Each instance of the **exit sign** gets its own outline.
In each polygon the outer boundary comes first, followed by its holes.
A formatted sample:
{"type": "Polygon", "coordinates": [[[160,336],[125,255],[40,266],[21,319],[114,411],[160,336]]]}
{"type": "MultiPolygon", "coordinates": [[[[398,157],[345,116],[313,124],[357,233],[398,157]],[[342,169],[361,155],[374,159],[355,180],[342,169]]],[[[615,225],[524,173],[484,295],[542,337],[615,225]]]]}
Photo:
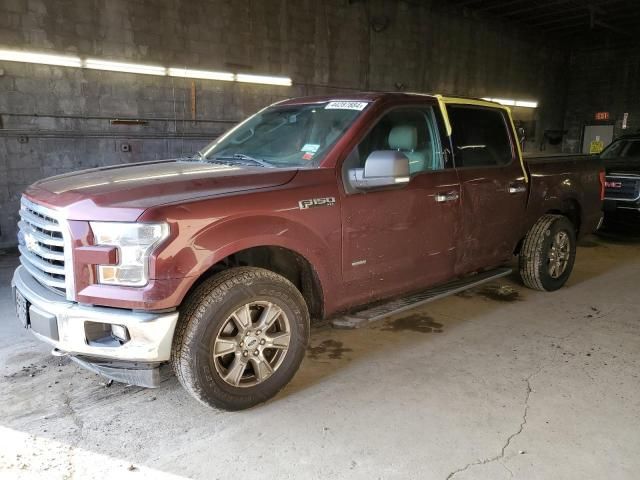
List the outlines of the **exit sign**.
{"type": "Polygon", "coordinates": [[[605,120],[609,120],[610,116],[609,112],[596,112],[595,115],[595,120],[601,121],[605,120]]]}

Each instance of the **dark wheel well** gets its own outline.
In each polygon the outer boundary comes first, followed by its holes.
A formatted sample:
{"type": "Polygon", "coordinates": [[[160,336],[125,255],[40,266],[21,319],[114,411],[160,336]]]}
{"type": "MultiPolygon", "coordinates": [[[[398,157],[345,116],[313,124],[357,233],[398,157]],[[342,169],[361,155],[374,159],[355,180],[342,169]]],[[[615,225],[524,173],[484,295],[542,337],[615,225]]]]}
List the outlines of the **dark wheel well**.
{"type": "MultiPolygon", "coordinates": [[[[548,210],[545,214],[556,215],[561,215],[567,217],[574,227],[577,238],[580,231],[582,214],[580,204],[574,199],[567,199],[562,202],[561,208],[548,210]]],[[[519,255],[525,238],[524,236],[518,243],[514,251],[514,255],[519,255]]]]}
{"type": "Polygon", "coordinates": [[[302,256],[291,250],[275,246],[259,246],[237,252],[223,259],[214,265],[197,280],[191,288],[189,293],[208,278],[230,268],[246,266],[263,268],[283,276],[293,283],[301,293],[307,305],[311,318],[315,320],[323,318],[324,309],[322,288],[317,274],[310,263],[302,256]]]}
{"type": "Polygon", "coordinates": [[[560,210],[555,210],[547,212],[549,214],[559,214],[564,216],[568,218],[573,225],[575,230],[576,236],[578,236],[580,231],[582,214],[580,204],[574,199],[567,199],[563,201],[562,206],[560,210]]]}

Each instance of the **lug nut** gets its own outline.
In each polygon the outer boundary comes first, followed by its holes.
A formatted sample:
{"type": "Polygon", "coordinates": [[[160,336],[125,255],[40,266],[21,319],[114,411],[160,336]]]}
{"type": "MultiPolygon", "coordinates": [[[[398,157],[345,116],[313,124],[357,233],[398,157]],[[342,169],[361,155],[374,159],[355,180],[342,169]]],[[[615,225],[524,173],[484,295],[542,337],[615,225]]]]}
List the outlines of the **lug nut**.
{"type": "Polygon", "coordinates": [[[257,350],[255,350],[254,353],[255,356],[259,355],[259,351],[257,350]]]}
{"type": "Polygon", "coordinates": [[[240,347],[244,346],[244,342],[242,340],[239,344],[240,347]]]}
{"type": "Polygon", "coordinates": [[[260,345],[264,345],[266,343],[264,339],[260,340],[260,345]]]}
{"type": "Polygon", "coordinates": [[[262,334],[261,333],[261,330],[257,330],[256,333],[258,335],[262,334]]]}
{"type": "Polygon", "coordinates": [[[248,356],[248,352],[246,350],[243,352],[243,356],[246,357],[248,356]]]}

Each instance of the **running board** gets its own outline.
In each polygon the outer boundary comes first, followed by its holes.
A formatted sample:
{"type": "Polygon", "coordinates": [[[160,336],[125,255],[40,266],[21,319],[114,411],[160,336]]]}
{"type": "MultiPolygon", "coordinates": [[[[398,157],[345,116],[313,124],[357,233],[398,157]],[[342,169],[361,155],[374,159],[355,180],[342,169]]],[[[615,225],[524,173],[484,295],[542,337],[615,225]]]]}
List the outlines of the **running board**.
{"type": "Polygon", "coordinates": [[[331,324],[336,328],[353,329],[374,321],[412,309],[422,305],[469,289],[511,274],[513,269],[505,267],[483,272],[447,283],[419,293],[397,299],[359,311],[355,313],[334,319],[331,324]]]}

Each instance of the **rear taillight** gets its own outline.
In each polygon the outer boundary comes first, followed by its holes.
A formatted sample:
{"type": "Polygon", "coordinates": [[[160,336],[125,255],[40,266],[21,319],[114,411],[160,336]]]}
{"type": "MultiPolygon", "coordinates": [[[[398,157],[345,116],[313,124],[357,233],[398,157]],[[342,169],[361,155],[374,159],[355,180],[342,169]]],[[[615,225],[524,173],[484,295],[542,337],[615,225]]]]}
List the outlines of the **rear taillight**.
{"type": "Polygon", "coordinates": [[[600,197],[601,201],[604,200],[605,196],[605,188],[606,174],[604,170],[599,171],[600,188],[601,186],[600,193],[600,197]]]}

